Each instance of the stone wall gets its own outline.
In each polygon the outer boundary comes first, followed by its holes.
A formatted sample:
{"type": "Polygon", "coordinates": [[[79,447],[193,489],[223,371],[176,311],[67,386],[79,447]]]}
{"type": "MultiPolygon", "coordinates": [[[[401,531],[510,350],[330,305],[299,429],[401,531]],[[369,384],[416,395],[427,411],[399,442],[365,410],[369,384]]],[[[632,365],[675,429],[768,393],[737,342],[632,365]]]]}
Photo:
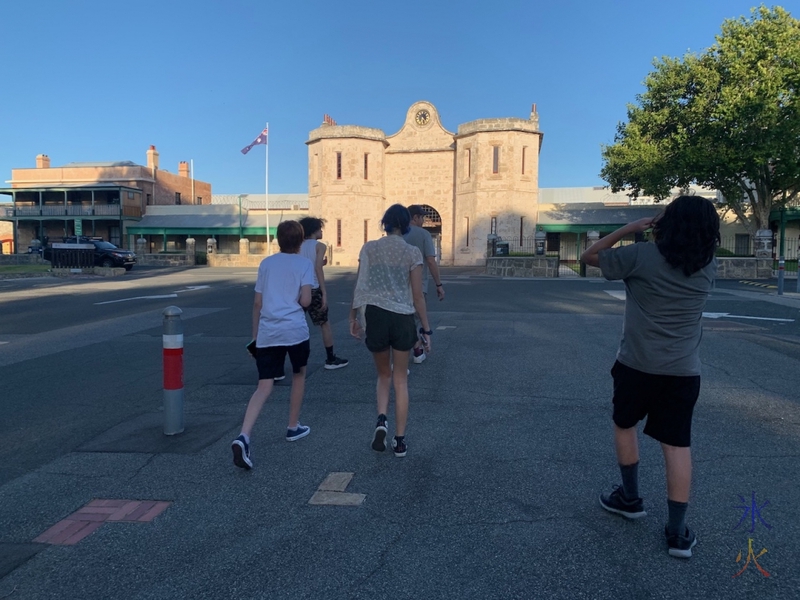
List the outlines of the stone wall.
{"type": "Polygon", "coordinates": [[[261,262],[267,256],[258,254],[215,254],[207,254],[207,263],[209,267],[243,267],[258,268],[261,262]]]}
{"type": "Polygon", "coordinates": [[[491,257],[486,260],[486,274],[507,277],[558,277],[558,258],[520,257],[491,257]]]}
{"type": "Polygon", "coordinates": [[[136,266],[170,267],[195,266],[194,256],[190,257],[186,254],[136,254],[136,266]]]}
{"type": "Polygon", "coordinates": [[[49,264],[49,262],[44,261],[40,254],[0,254],[0,265],[30,265],[49,264]]]}
{"type": "Polygon", "coordinates": [[[743,258],[724,257],[717,259],[718,267],[717,279],[767,279],[772,277],[772,267],[773,261],[769,259],[743,258]]]}

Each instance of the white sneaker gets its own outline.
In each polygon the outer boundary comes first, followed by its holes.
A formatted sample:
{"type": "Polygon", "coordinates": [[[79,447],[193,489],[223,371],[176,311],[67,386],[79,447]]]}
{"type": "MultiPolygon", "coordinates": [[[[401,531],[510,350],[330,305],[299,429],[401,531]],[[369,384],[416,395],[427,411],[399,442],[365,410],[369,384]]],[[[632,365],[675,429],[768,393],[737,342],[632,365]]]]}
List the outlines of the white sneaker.
{"type": "Polygon", "coordinates": [[[412,357],[413,363],[418,364],[422,363],[426,358],[426,353],[425,355],[424,349],[418,356],[416,353],[416,348],[412,353],[412,357]]]}

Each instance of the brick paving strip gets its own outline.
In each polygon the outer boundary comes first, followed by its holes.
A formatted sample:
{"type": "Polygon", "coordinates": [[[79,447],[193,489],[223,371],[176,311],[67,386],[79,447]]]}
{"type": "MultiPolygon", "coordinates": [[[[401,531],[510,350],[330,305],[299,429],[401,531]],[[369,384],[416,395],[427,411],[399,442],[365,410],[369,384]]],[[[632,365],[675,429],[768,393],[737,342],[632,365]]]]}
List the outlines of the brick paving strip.
{"type": "Polygon", "coordinates": [[[106,522],[128,522],[147,523],[152,521],[169,506],[172,502],[160,501],[149,501],[114,499],[94,499],[61,521],[57,523],[32,541],[54,545],[74,545],[95,531],[106,522]]]}

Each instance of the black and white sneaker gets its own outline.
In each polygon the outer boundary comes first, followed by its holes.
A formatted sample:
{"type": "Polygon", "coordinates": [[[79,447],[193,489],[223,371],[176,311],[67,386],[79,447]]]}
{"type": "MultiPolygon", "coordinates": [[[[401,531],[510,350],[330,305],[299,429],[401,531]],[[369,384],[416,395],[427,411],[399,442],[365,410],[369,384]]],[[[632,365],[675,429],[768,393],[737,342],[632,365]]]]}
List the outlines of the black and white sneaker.
{"type": "Polygon", "coordinates": [[[231,444],[233,455],[233,462],[235,466],[248,470],[250,470],[253,466],[250,456],[249,444],[245,440],[244,435],[240,435],[231,444]]]}
{"type": "Polygon", "coordinates": [[[388,431],[387,420],[385,415],[379,415],[376,426],[372,443],[371,445],[372,449],[378,452],[382,452],[386,450],[386,438],[388,431]]]}
{"type": "Polygon", "coordinates": [[[623,490],[621,486],[615,485],[611,494],[601,494],[600,499],[600,503],[603,508],[608,511],[622,516],[628,519],[637,519],[647,516],[643,508],[643,501],[641,498],[631,499],[626,498],[623,490]]]}
{"type": "Polygon", "coordinates": [[[275,377],[274,378],[274,382],[276,382],[281,381],[285,379],[285,374],[282,374],[282,375],[275,377]]]}
{"type": "Polygon", "coordinates": [[[346,359],[341,357],[334,356],[333,360],[326,360],[325,363],[324,368],[329,370],[338,369],[347,366],[350,362],[346,359]]]}
{"type": "Polygon", "coordinates": [[[296,428],[292,429],[287,429],[286,440],[290,442],[298,440],[310,434],[310,427],[301,425],[302,424],[298,423],[296,428]]]}
{"type": "Polygon", "coordinates": [[[398,439],[395,435],[395,437],[392,441],[393,450],[395,457],[405,457],[407,452],[407,446],[404,439],[398,439]]]}
{"type": "Polygon", "coordinates": [[[665,534],[667,542],[669,555],[678,558],[691,558],[693,549],[697,542],[695,533],[686,526],[685,535],[673,534],[671,536],[666,525],[665,527],[665,534]]]}

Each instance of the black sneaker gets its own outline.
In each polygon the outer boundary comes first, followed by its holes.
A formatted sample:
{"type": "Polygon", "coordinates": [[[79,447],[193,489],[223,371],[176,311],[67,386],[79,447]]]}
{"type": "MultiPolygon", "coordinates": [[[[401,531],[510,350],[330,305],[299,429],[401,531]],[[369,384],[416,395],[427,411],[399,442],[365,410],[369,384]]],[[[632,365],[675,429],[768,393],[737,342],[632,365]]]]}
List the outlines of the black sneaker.
{"type": "Polygon", "coordinates": [[[601,494],[600,499],[600,503],[603,508],[608,511],[622,516],[629,519],[636,519],[644,517],[647,513],[643,510],[643,501],[640,497],[632,500],[626,498],[621,486],[615,485],[611,494],[601,494]]]}
{"type": "Polygon", "coordinates": [[[678,558],[690,558],[692,555],[692,548],[696,545],[697,541],[695,533],[686,526],[685,535],[674,534],[670,536],[667,526],[665,526],[665,534],[667,541],[669,555],[678,558]]]}
{"type": "Polygon", "coordinates": [[[406,456],[407,450],[407,446],[404,439],[399,441],[396,436],[392,441],[392,445],[395,457],[402,457],[406,456]]]}
{"type": "Polygon", "coordinates": [[[379,415],[376,426],[372,443],[371,445],[372,449],[378,452],[382,452],[386,450],[386,442],[385,442],[388,431],[387,420],[385,415],[379,415]]]}
{"type": "Polygon", "coordinates": [[[338,369],[346,366],[350,363],[348,360],[340,357],[334,356],[333,360],[326,360],[325,363],[324,368],[329,370],[338,369]]]}
{"type": "Polygon", "coordinates": [[[302,424],[298,423],[297,427],[293,429],[287,429],[286,440],[290,442],[298,440],[310,434],[310,427],[301,425],[302,424]]]}
{"type": "Polygon", "coordinates": [[[240,435],[233,441],[231,445],[233,453],[233,461],[235,466],[248,470],[250,470],[253,465],[250,456],[249,444],[245,440],[244,436],[240,435]]]}

